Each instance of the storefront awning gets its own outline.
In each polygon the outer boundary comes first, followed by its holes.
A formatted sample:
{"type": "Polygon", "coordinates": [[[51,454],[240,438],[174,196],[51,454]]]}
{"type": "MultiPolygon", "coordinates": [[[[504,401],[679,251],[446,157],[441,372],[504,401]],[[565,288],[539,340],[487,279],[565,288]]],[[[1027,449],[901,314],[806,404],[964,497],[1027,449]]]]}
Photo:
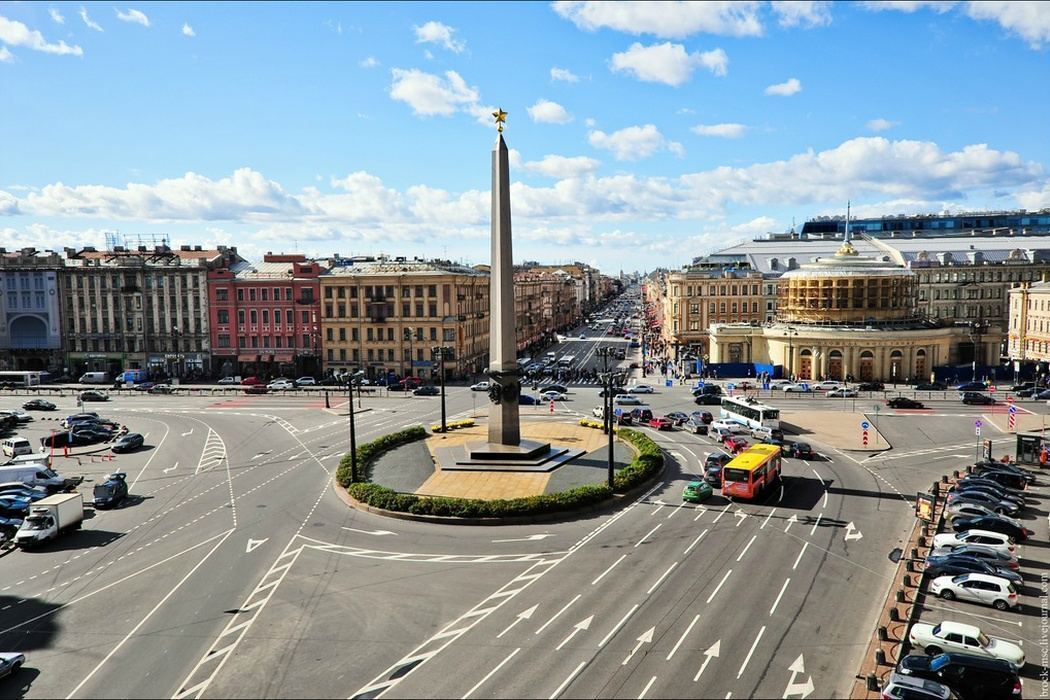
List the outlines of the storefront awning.
{"type": "Polygon", "coordinates": [[[293,354],[276,354],[272,356],[275,362],[287,362],[289,363],[293,361],[293,354]]]}
{"type": "Polygon", "coordinates": [[[257,361],[258,355],[256,354],[241,354],[237,356],[238,361],[243,362],[253,362],[257,361]]]}

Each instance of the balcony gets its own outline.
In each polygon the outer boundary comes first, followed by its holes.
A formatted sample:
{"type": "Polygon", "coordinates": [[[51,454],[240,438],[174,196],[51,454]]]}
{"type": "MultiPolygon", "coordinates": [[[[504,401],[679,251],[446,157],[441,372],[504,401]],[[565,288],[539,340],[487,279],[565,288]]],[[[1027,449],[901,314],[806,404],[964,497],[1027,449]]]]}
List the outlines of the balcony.
{"type": "Polygon", "coordinates": [[[306,305],[311,305],[319,302],[318,298],[313,297],[301,297],[295,300],[295,304],[306,305]]]}
{"type": "Polygon", "coordinates": [[[384,323],[388,320],[386,316],[371,316],[371,315],[364,318],[370,322],[377,323],[384,323]]]}

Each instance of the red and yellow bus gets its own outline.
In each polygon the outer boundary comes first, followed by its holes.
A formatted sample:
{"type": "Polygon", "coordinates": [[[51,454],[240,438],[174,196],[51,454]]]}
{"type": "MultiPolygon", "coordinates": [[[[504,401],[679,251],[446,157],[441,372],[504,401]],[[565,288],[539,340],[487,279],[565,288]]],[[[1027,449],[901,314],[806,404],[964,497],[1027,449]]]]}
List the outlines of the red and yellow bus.
{"type": "Polygon", "coordinates": [[[781,476],[782,460],[780,446],[765,444],[756,444],[739,454],[723,467],[722,476],[722,492],[724,496],[745,499],[756,499],[763,495],[766,490],[780,481],[781,476]]]}

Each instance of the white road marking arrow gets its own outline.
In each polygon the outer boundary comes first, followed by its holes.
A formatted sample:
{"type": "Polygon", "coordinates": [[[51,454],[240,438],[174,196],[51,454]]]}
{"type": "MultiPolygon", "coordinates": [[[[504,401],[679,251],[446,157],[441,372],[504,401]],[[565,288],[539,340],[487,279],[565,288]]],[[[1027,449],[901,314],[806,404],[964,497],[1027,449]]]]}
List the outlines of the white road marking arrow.
{"type": "Polygon", "coordinates": [[[856,528],[852,521],[846,526],[845,540],[848,541],[852,539],[859,539],[863,537],[862,533],[858,530],[856,528]]]}
{"type": "Polygon", "coordinates": [[[712,658],[719,656],[720,648],[720,640],[718,640],[704,652],[705,659],[697,673],[694,677],[694,682],[698,681],[710,662],[712,658]]]}
{"type": "Polygon", "coordinates": [[[176,462],[170,467],[162,470],[163,473],[167,473],[176,469],[178,465],[178,462],[176,462]]]}
{"type": "Polygon", "coordinates": [[[797,523],[798,519],[796,515],[792,515],[788,520],[784,532],[786,532],[790,529],[791,525],[797,523]]]}
{"type": "Polygon", "coordinates": [[[249,538],[247,544],[246,553],[249,553],[263,544],[268,541],[268,538],[257,540],[249,538]]]}
{"type": "Polygon", "coordinates": [[[574,627],[572,632],[556,647],[556,651],[560,651],[578,632],[588,629],[590,624],[593,619],[593,615],[577,623],[574,627]]]}
{"type": "Polygon", "coordinates": [[[734,516],[739,518],[738,523],[736,524],[737,528],[743,521],[747,517],[747,513],[741,510],[734,511],[734,516]]]}
{"type": "Polygon", "coordinates": [[[180,434],[184,437],[191,435],[193,433],[193,429],[191,427],[191,430],[187,432],[180,434]]]}
{"type": "Polygon", "coordinates": [[[254,460],[267,455],[271,453],[273,451],[267,451],[265,452],[259,453],[255,455],[250,460],[254,460]]]}
{"type": "Polygon", "coordinates": [[[787,698],[791,696],[798,696],[804,699],[814,692],[814,685],[811,677],[808,677],[805,683],[796,683],[795,680],[797,676],[805,673],[803,654],[799,654],[801,655],[793,662],[789,668],[791,672],[791,679],[788,684],[782,697],[787,698]]]}
{"type": "Polygon", "coordinates": [[[501,633],[497,635],[497,638],[501,638],[505,634],[512,628],[523,620],[530,619],[538,607],[538,604],[537,604],[518,614],[514,621],[511,622],[501,633]]]}
{"type": "Polygon", "coordinates": [[[621,665],[626,665],[642,646],[643,644],[652,642],[655,630],[655,625],[637,638],[637,644],[631,651],[624,660],[621,665]]]}
{"type": "Polygon", "coordinates": [[[502,543],[515,542],[534,541],[541,540],[555,535],[549,533],[542,534],[534,534],[523,538],[505,539],[492,540],[493,543],[502,543]]]}
{"type": "Polygon", "coordinates": [[[358,532],[360,533],[378,536],[389,535],[396,535],[397,533],[391,531],[381,530],[366,530],[343,526],[342,529],[358,532]]]}

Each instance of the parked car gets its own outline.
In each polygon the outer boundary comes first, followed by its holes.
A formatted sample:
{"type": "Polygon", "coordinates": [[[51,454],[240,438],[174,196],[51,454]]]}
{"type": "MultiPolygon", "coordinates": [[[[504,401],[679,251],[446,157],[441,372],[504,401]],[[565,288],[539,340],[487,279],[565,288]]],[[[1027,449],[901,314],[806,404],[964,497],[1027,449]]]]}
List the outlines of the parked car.
{"type": "Polygon", "coordinates": [[[720,396],[711,394],[702,394],[694,397],[694,403],[698,405],[709,405],[720,406],[722,400],[720,396]]]}
{"type": "MultiPolygon", "coordinates": [[[[417,388],[413,391],[413,394],[419,396],[439,396],[441,392],[437,386],[431,385],[424,385],[417,388]]],[[[524,403],[523,401],[519,401],[519,403],[524,403]]]]}
{"type": "Polygon", "coordinates": [[[0,411],[0,415],[7,415],[13,417],[17,424],[23,424],[31,422],[34,420],[33,416],[29,414],[25,411],[20,409],[15,409],[11,410],[4,410],[0,411]]]}
{"type": "Polygon", "coordinates": [[[826,397],[831,398],[854,398],[858,397],[858,390],[853,388],[843,387],[830,390],[826,393],[826,397]]]}
{"type": "Polygon", "coordinates": [[[217,382],[218,385],[233,385],[238,383],[235,377],[231,376],[227,376],[219,379],[217,382]]]}
{"type": "Polygon", "coordinates": [[[94,505],[96,509],[116,508],[128,495],[128,486],[126,480],[126,472],[116,472],[106,475],[104,482],[95,484],[93,491],[94,505]]]}
{"type": "Polygon", "coordinates": [[[996,564],[987,559],[969,555],[946,554],[944,555],[931,555],[926,558],[923,573],[930,579],[945,575],[953,576],[965,573],[981,573],[1000,577],[1019,584],[1024,580],[1021,574],[1005,565],[996,564]]]}
{"type": "Polygon", "coordinates": [[[296,386],[317,386],[317,381],[314,377],[310,376],[305,376],[297,378],[294,382],[296,386]]]}
{"type": "Polygon", "coordinates": [[[81,402],[103,402],[109,400],[109,396],[101,392],[92,390],[88,390],[80,393],[79,398],[81,402]]]}
{"type": "Polygon", "coordinates": [[[966,405],[993,405],[997,403],[996,399],[988,395],[974,392],[964,392],[961,396],[962,403],[966,405]]]}
{"type": "Polygon", "coordinates": [[[999,638],[986,636],[978,626],[950,621],[944,621],[935,625],[918,622],[913,624],[908,636],[909,641],[914,647],[922,649],[930,657],[946,652],[964,653],[1007,661],[1016,671],[1025,665],[1025,654],[1019,646],[1013,643],[999,638]]]}
{"type": "Polygon", "coordinates": [[[1024,490],[1030,482],[1030,479],[1025,475],[1016,472],[1003,470],[989,470],[982,472],[979,476],[980,479],[988,480],[1006,488],[1019,491],[1024,490]]]}
{"type": "Polygon", "coordinates": [[[939,382],[928,382],[924,383],[915,384],[914,389],[918,391],[946,391],[948,387],[944,384],[939,382]]]}
{"type": "Polygon", "coordinates": [[[130,452],[138,449],[142,447],[144,443],[144,439],[142,435],[138,433],[128,433],[118,439],[111,447],[111,451],[115,453],[130,452]]]}
{"type": "Polygon", "coordinates": [[[12,496],[0,496],[0,516],[9,517],[22,517],[27,513],[29,507],[32,502],[30,498],[10,495],[12,496]]]}
{"type": "Polygon", "coordinates": [[[663,416],[655,416],[648,421],[649,426],[658,430],[673,430],[674,424],[671,420],[663,416]]]}
{"type": "Polygon", "coordinates": [[[995,494],[1023,505],[1026,499],[1023,490],[1009,487],[990,477],[998,473],[989,471],[979,475],[969,475],[959,480],[952,488],[956,490],[965,490],[975,488],[983,488],[995,494]]]}
{"type": "Polygon", "coordinates": [[[243,386],[253,386],[262,385],[265,383],[255,376],[248,376],[241,380],[240,384],[243,386]]]}
{"type": "Polygon", "coordinates": [[[1010,540],[1009,536],[999,532],[977,529],[971,529],[966,531],[956,532],[948,532],[936,534],[933,539],[933,549],[948,548],[969,544],[977,544],[994,549],[1001,552],[1012,554],[1015,550],[1015,546],[1010,540]]]}
{"type": "Polygon", "coordinates": [[[697,503],[703,502],[713,495],[713,490],[710,484],[705,481],[691,481],[685,486],[682,496],[683,501],[697,503]]]}
{"type": "Polygon", "coordinates": [[[1015,554],[1008,552],[1002,552],[987,546],[976,544],[968,544],[933,549],[930,556],[963,556],[976,558],[985,561],[994,566],[1006,568],[1015,571],[1019,569],[1019,563],[1015,554]]]}
{"type": "Polygon", "coordinates": [[[979,530],[1004,534],[1019,543],[1025,542],[1033,532],[1024,527],[1016,520],[996,515],[976,515],[978,516],[960,517],[954,518],[951,523],[953,530],[958,533],[974,530],[979,530]]]}
{"type": "Polygon", "coordinates": [[[873,392],[878,391],[884,391],[885,387],[882,382],[873,381],[871,382],[863,382],[857,385],[857,391],[863,391],[873,392]]]}
{"type": "Polygon", "coordinates": [[[832,380],[826,380],[815,384],[810,385],[812,390],[819,390],[828,391],[843,388],[840,382],[832,380]]]}
{"type": "Polygon", "coordinates": [[[1017,515],[1020,511],[1020,507],[1017,503],[1001,499],[988,493],[977,491],[954,491],[949,493],[947,500],[949,507],[956,503],[969,503],[983,505],[995,512],[1012,516],[1017,515]]]}
{"type": "Polygon", "coordinates": [[[270,382],[267,387],[270,391],[281,390],[290,390],[295,388],[294,384],[291,380],[284,378],[276,379],[270,382]]]}
{"type": "Polygon", "coordinates": [[[41,489],[28,486],[21,482],[11,482],[0,487],[0,497],[11,497],[28,499],[31,503],[43,499],[48,495],[46,491],[41,489]]]}
{"type": "Polygon", "coordinates": [[[672,421],[674,425],[679,426],[685,424],[689,420],[689,416],[683,412],[677,411],[667,413],[665,417],[672,421]]]}
{"type": "Polygon", "coordinates": [[[902,397],[895,397],[887,401],[887,405],[891,408],[898,409],[923,409],[925,408],[924,404],[916,400],[900,396],[902,397]]]}
{"type": "Polygon", "coordinates": [[[1018,674],[1008,662],[969,654],[946,653],[933,657],[918,655],[909,655],[900,660],[897,667],[899,674],[939,682],[947,686],[963,700],[992,700],[1020,698],[1022,689],[1018,674]]]}
{"type": "Polygon", "coordinates": [[[1001,611],[1018,606],[1018,595],[1014,584],[1005,579],[985,574],[962,574],[955,576],[943,576],[932,579],[929,592],[947,601],[956,599],[990,605],[1001,611]]]}
{"type": "Polygon", "coordinates": [[[651,394],[655,392],[652,386],[645,384],[639,384],[629,388],[628,392],[632,394],[651,394]]]}
{"type": "Polygon", "coordinates": [[[982,392],[987,390],[988,386],[984,382],[974,381],[959,384],[954,388],[961,393],[970,392],[982,392]]]}
{"type": "Polygon", "coordinates": [[[891,671],[884,684],[882,690],[881,697],[887,700],[950,700],[957,697],[949,687],[939,682],[922,678],[917,678],[900,673],[896,671],[891,671]]]}
{"type": "Polygon", "coordinates": [[[1023,496],[1015,492],[1008,491],[997,484],[991,483],[964,480],[959,482],[956,486],[949,490],[949,496],[954,493],[968,494],[981,493],[991,496],[1000,500],[1009,502],[1014,504],[1021,508],[1025,506],[1025,500],[1023,496]]]}
{"type": "Polygon", "coordinates": [[[24,654],[11,652],[9,653],[0,653],[0,678],[11,676],[17,673],[25,662],[26,658],[24,654]]]}
{"type": "Polygon", "coordinates": [[[964,499],[947,504],[945,511],[945,517],[950,520],[959,517],[969,517],[979,515],[997,515],[996,511],[986,505],[967,501],[964,499]]]}
{"type": "Polygon", "coordinates": [[[25,410],[30,410],[51,411],[56,410],[56,406],[54,403],[41,399],[35,399],[24,403],[22,408],[25,410]]]}
{"type": "Polygon", "coordinates": [[[809,444],[805,442],[796,441],[789,444],[782,450],[785,455],[793,458],[810,460],[814,458],[815,454],[809,444]]]}
{"type": "Polygon", "coordinates": [[[1018,474],[1024,477],[1028,483],[1033,483],[1036,479],[1036,473],[1011,463],[1006,463],[995,461],[984,461],[974,464],[974,474],[981,475],[989,471],[1005,471],[1018,474]]]}

